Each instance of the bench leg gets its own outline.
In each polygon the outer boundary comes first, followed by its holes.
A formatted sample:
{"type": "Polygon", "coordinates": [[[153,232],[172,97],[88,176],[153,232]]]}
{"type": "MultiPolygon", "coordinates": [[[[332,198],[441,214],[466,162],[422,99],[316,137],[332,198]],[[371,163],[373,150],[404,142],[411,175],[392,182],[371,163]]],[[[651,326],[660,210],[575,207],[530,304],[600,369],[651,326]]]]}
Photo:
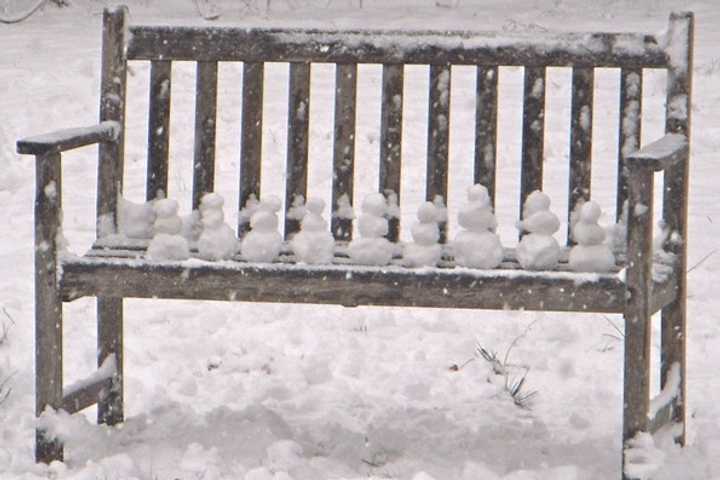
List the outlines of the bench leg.
{"type": "MultiPolygon", "coordinates": [[[[35,237],[35,374],[36,416],[40,416],[48,407],[56,410],[61,409],[63,404],[62,323],[62,302],[57,274],[58,267],[57,240],[60,231],[61,193],[61,179],[60,154],[50,153],[36,157],[35,237]]],[[[36,446],[35,450],[36,462],[63,461],[63,447],[59,440],[50,436],[46,431],[38,428],[36,432],[36,446]]]]}
{"type": "Polygon", "coordinates": [[[650,301],[650,290],[652,283],[652,246],[653,178],[653,171],[638,166],[630,167],[628,182],[628,197],[629,211],[633,213],[628,216],[626,287],[628,295],[624,311],[625,329],[623,415],[623,452],[622,456],[623,480],[632,480],[625,473],[626,451],[628,441],[641,432],[647,432],[649,427],[651,346],[652,332],[652,313],[650,301]]]}
{"type": "Polygon", "coordinates": [[[685,403],[686,381],[686,306],[684,300],[678,299],[662,310],[661,370],[661,386],[665,386],[671,368],[676,362],[680,368],[680,386],[677,397],[673,403],[669,421],[681,425],[681,430],[676,439],[681,445],[685,445],[686,439],[686,412],[685,403]]]}
{"type": "Polygon", "coordinates": [[[97,419],[99,424],[115,425],[124,421],[123,400],[123,298],[97,297],[97,311],[98,331],[97,336],[98,368],[108,356],[115,355],[117,371],[113,381],[113,386],[111,390],[102,394],[98,400],[97,419]]]}
{"type": "MultiPolygon", "coordinates": [[[[62,359],[62,303],[55,288],[47,285],[37,297],[44,297],[41,302],[36,303],[36,349],[35,353],[36,371],[36,416],[40,416],[48,407],[58,410],[62,407],[63,398],[62,359]]],[[[35,454],[37,462],[49,463],[56,460],[63,461],[63,446],[59,440],[51,437],[44,430],[37,428],[36,433],[36,443],[35,454]]]]}

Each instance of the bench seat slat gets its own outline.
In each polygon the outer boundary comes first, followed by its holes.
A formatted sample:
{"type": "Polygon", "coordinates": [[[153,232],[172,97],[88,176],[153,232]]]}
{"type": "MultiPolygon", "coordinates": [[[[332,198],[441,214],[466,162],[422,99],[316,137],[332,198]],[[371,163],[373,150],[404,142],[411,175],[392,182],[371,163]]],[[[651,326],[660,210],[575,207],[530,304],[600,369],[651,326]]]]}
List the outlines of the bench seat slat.
{"type": "Polygon", "coordinates": [[[618,176],[616,208],[616,216],[618,220],[622,216],[623,206],[628,197],[627,179],[628,173],[625,158],[640,148],[641,132],[642,100],[642,85],[643,73],[642,68],[622,68],[620,79],[620,109],[618,159],[618,176]]]}
{"type": "Polygon", "coordinates": [[[389,306],[412,305],[425,307],[515,309],[539,310],[621,312],[624,305],[624,283],[617,274],[579,274],[568,272],[530,272],[519,270],[479,270],[430,268],[413,270],[397,266],[380,267],[337,265],[311,266],[278,263],[270,264],[251,264],[240,262],[178,262],[152,263],[137,259],[76,257],[64,260],[61,286],[64,297],[69,300],[83,296],[112,293],[126,297],[147,298],[151,297],[166,298],[334,304],[349,306],[364,305],[384,305],[389,306]]]}
{"type": "MultiPolygon", "coordinates": [[[[351,205],[353,204],[354,166],[357,84],[357,64],[344,64],[336,66],[335,105],[334,145],[333,169],[332,212],[338,211],[338,199],[345,194],[351,205]]],[[[331,221],[331,231],[336,240],[350,240],[352,236],[352,218],[343,218],[333,215],[331,221]]]]}
{"type": "Polygon", "coordinates": [[[150,201],[168,194],[168,162],[171,94],[172,78],[171,72],[172,66],[171,61],[161,60],[151,61],[150,78],[148,133],[148,152],[146,190],[146,200],[150,201]]]}
{"type": "MultiPolygon", "coordinates": [[[[264,63],[256,63],[246,62],[243,66],[242,111],[241,151],[239,189],[239,207],[242,211],[250,197],[260,198],[261,174],[263,105],[264,63]]],[[[238,231],[241,238],[249,229],[249,223],[241,218],[239,222],[238,231]]]]}
{"type": "Polygon", "coordinates": [[[571,216],[577,205],[590,200],[592,159],[592,128],[594,77],[594,68],[575,68],[572,74],[571,130],[570,145],[570,167],[569,178],[568,227],[567,243],[572,245],[571,216]]]}
{"type": "MultiPolygon", "coordinates": [[[[289,77],[287,161],[286,168],[285,208],[287,213],[292,206],[295,199],[300,196],[306,199],[307,191],[309,132],[310,88],[310,79],[311,67],[310,63],[291,63],[289,77]]],[[[284,232],[286,238],[300,230],[299,221],[291,218],[286,215],[284,232]]]]}
{"type": "MultiPolygon", "coordinates": [[[[447,203],[448,195],[449,132],[450,120],[451,65],[430,65],[428,124],[428,133],[426,191],[426,200],[433,201],[439,196],[447,203]]],[[[446,221],[439,224],[440,230],[440,243],[446,243],[446,221]]]]}
{"type": "MultiPolygon", "coordinates": [[[[379,191],[387,195],[391,193],[396,195],[399,207],[401,192],[401,173],[402,135],[404,72],[404,65],[383,64],[382,85],[379,180],[379,191]]],[[[399,237],[399,218],[392,216],[389,220],[389,230],[387,238],[391,241],[397,241],[399,237]]]]}
{"type": "Polygon", "coordinates": [[[211,61],[201,61],[197,63],[196,84],[195,133],[193,175],[193,187],[192,208],[197,209],[203,194],[214,191],[215,149],[217,106],[218,63],[211,61]]]}
{"type": "Polygon", "coordinates": [[[522,208],[526,199],[533,191],[543,189],[543,159],[545,120],[544,116],[545,104],[545,68],[526,67],[524,71],[524,86],[521,155],[520,218],[522,217],[522,208]]]}
{"type": "Polygon", "coordinates": [[[573,33],[524,35],[520,33],[503,32],[358,30],[350,31],[290,29],[286,30],[221,27],[155,26],[131,26],[127,54],[129,59],[146,60],[160,59],[175,60],[324,62],[339,63],[456,64],[478,65],[587,66],[615,67],[626,66],[667,66],[667,57],[655,35],[630,33],[573,33]]]}
{"type": "Polygon", "coordinates": [[[480,183],[487,188],[494,206],[495,202],[496,162],[497,138],[498,75],[498,66],[477,67],[476,126],[474,180],[474,184],[480,183]]]}

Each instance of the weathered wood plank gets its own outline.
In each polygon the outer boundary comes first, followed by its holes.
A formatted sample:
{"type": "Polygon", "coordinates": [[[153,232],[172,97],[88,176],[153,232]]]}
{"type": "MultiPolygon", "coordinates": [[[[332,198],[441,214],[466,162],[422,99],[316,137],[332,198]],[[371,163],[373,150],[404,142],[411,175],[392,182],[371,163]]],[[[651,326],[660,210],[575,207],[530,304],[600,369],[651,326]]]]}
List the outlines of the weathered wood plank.
{"type": "Polygon", "coordinates": [[[196,82],[195,129],[193,174],[193,187],[192,206],[193,210],[198,208],[203,194],[214,191],[215,148],[217,105],[217,92],[218,66],[217,62],[201,61],[197,63],[196,82]]]}
{"type": "Polygon", "coordinates": [[[538,68],[526,67],[524,71],[524,92],[521,155],[521,176],[520,203],[521,211],[525,201],[529,194],[538,189],[542,189],[543,181],[544,126],[545,90],[545,68],[538,68]]]}
{"type": "Polygon", "coordinates": [[[148,133],[147,172],[146,200],[150,201],[157,198],[164,198],[168,191],[168,165],[170,122],[170,115],[172,76],[172,62],[164,60],[151,61],[150,77],[148,133]]]}
{"type": "Polygon", "coordinates": [[[620,219],[623,210],[623,206],[628,197],[627,190],[627,180],[628,172],[625,159],[630,154],[640,148],[642,103],[642,68],[623,68],[621,72],[620,87],[620,127],[618,153],[618,179],[616,209],[616,219],[620,219]]]}
{"type": "Polygon", "coordinates": [[[495,204],[496,163],[497,143],[497,119],[498,97],[498,66],[493,66],[477,68],[476,123],[475,150],[475,159],[473,176],[474,184],[482,184],[487,188],[493,205],[495,204]]]}
{"type": "MultiPolygon", "coordinates": [[[[687,295],[688,199],[690,150],[682,161],[674,164],[666,169],[664,176],[664,195],[663,216],[664,222],[670,233],[664,248],[676,255],[677,296],[675,301],[662,310],[661,357],[661,385],[666,385],[670,366],[679,363],[681,381],[679,395],[672,407],[671,420],[682,425],[682,431],[678,438],[679,442],[684,445],[686,440],[687,414],[686,410],[687,386],[687,358],[686,353],[687,331],[687,315],[686,311],[687,295]]],[[[684,135],[686,139],[691,139],[692,92],[694,17],[692,13],[683,13],[670,15],[669,40],[669,49],[675,53],[682,52],[678,57],[671,56],[668,78],[666,132],[684,135]]]]}
{"type": "Polygon", "coordinates": [[[592,128],[594,77],[594,68],[574,68],[572,76],[571,124],[570,149],[570,156],[568,218],[568,224],[567,241],[568,245],[574,244],[572,237],[570,217],[578,205],[590,200],[592,160],[592,128]]]}
{"type": "Polygon", "coordinates": [[[624,314],[625,328],[623,417],[623,446],[640,431],[647,431],[650,394],[650,372],[652,328],[651,314],[652,252],[653,173],[648,169],[633,165],[628,165],[628,200],[629,204],[628,233],[626,281],[629,296],[626,302],[624,314]]]}
{"type": "Polygon", "coordinates": [[[101,392],[110,390],[113,384],[112,379],[104,379],[93,383],[82,389],[66,394],[63,398],[63,408],[66,412],[71,414],[82,410],[97,403],[99,397],[101,392]]]}
{"type": "Polygon", "coordinates": [[[115,425],[124,422],[124,401],[123,394],[124,390],[123,361],[124,357],[123,340],[123,299],[107,291],[108,296],[97,298],[97,364],[99,369],[109,356],[115,356],[115,374],[112,380],[112,388],[107,391],[107,395],[98,398],[97,420],[99,424],[115,425]]]}
{"type": "MultiPolygon", "coordinates": [[[[448,197],[449,143],[450,103],[451,81],[451,65],[430,65],[428,137],[427,155],[426,200],[433,201],[439,196],[446,202],[448,197]]],[[[440,243],[445,243],[447,234],[446,230],[447,226],[445,221],[439,224],[440,230],[440,243]]]]}
{"type": "MultiPolygon", "coordinates": [[[[357,64],[343,64],[336,67],[335,117],[334,136],[332,207],[333,212],[338,211],[338,199],[344,196],[353,204],[355,134],[357,85],[357,64]]],[[[331,232],[337,240],[350,240],[352,236],[352,219],[344,218],[333,215],[331,222],[331,232]]]]}
{"type": "Polygon", "coordinates": [[[17,153],[22,154],[43,155],[61,152],[97,143],[107,142],[111,142],[118,138],[121,133],[122,128],[117,122],[111,121],[106,121],[94,126],[86,127],[65,129],[45,134],[22,139],[17,142],[17,153]]]}
{"type": "MultiPolygon", "coordinates": [[[[100,107],[99,118],[100,122],[112,121],[124,126],[125,118],[127,67],[125,56],[126,36],[128,25],[128,11],[126,7],[118,7],[114,9],[105,9],[103,13],[103,28],[100,107]]],[[[124,165],[124,132],[122,130],[114,142],[103,142],[99,144],[98,157],[97,203],[96,208],[97,221],[96,228],[98,237],[116,233],[117,225],[117,200],[122,192],[124,165]]]]}
{"type": "MultiPolygon", "coordinates": [[[[307,198],[308,152],[309,144],[310,78],[311,68],[310,63],[290,63],[288,131],[285,201],[286,214],[292,206],[293,201],[298,195],[307,198]]],[[[299,221],[285,216],[285,239],[299,230],[299,221]]]]}
{"type": "Polygon", "coordinates": [[[460,271],[448,269],[413,270],[401,267],[365,267],[334,265],[309,267],[289,264],[258,265],[239,262],[231,265],[188,266],[181,263],[144,263],[141,269],[136,261],[123,259],[86,258],[65,262],[61,289],[69,295],[78,296],[109,292],[126,297],[147,297],[222,300],[358,305],[411,306],[425,307],[548,310],[573,311],[621,312],[624,306],[625,287],[621,279],[615,274],[598,275],[597,281],[577,282],[577,274],[566,272],[534,272],[514,271],[508,272],[460,271]]]}
{"type": "Polygon", "coordinates": [[[656,37],[648,34],[626,33],[536,33],[529,34],[503,32],[501,37],[495,32],[455,31],[345,30],[257,29],[219,27],[135,26],[130,28],[131,38],[128,48],[128,58],[142,60],[163,59],[174,60],[239,61],[261,62],[268,61],[293,62],[432,64],[563,66],[591,66],[608,67],[631,66],[666,66],[667,57],[656,37]]]}
{"type": "MultiPolygon", "coordinates": [[[[263,102],[264,76],[264,63],[257,63],[245,62],[243,68],[242,119],[239,200],[239,207],[241,211],[251,196],[260,199],[261,177],[262,142],[263,102]]],[[[240,219],[238,227],[239,236],[242,237],[249,229],[248,223],[240,219]]]]}
{"type": "MultiPolygon", "coordinates": [[[[35,230],[35,374],[36,416],[40,416],[47,407],[58,409],[62,408],[63,363],[62,340],[62,325],[63,319],[61,294],[58,282],[58,249],[57,240],[61,225],[62,196],[61,185],[61,162],[59,153],[50,153],[36,157],[35,230]]],[[[48,463],[63,459],[63,448],[59,440],[52,438],[41,429],[36,429],[35,461],[48,463]]]]}
{"type": "MultiPolygon", "coordinates": [[[[401,190],[402,128],[404,83],[404,65],[384,64],[383,69],[381,111],[379,184],[379,191],[387,196],[394,195],[397,199],[399,207],[401,190]]],[[[392,216],[389,220],[389,226],[387,238],[395,243],[399,237],[399,218],[392,216]]]]}
{"type": "Polygon", "coordinates": [[[644,146],[638,150],[628,155],[625,159],[626,163],[638,164],[640,166],[656,171],[666,170],[667,169],[685,162],[689,153],[689,147],[687,139],[684,134],[676,133],[669,133],[657,140],[644,146]]]}

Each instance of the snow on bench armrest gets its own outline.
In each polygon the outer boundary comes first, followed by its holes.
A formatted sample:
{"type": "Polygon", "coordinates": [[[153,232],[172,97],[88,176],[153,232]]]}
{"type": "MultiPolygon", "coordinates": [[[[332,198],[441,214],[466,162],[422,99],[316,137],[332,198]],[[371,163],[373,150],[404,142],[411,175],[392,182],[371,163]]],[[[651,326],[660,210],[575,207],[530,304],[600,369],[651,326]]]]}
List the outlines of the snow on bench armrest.
{"type": "Polygon", "coordinates": [[[118,122],[112,121],[106,121],[94,126],[59,130],[46,134],[31,137],[17,141],[17,151],[21,154],[29,154],[36,155],[52,153],[57,153],[76,148],[102,142],[106,142],[115,141],[118,137],[122,128],[118,122]]]}
{"type": "Polygon", "coordinates": [[[662,170],[669,167],[685,158],[688,152],[688,141],[684,134],[666,134],[664,137],[645,146],[635,152],[628,155],[627,160],[632,163],[639,164],[643,166],[651,168],[656,171],[662,170]]]}

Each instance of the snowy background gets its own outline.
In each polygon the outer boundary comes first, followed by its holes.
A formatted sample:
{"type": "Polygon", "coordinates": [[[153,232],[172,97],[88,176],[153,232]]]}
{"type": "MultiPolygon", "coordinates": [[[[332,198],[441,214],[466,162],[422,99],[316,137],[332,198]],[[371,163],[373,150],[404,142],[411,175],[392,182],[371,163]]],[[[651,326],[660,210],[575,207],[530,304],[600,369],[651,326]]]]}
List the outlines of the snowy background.
{"type": "MultiPolygon", "coordinates": [[[[100,15],[106,0],[72,0],[69,8],[45,7],[25,23],[0,27],[0,479],[148,480],[283,479],[606,479],[619,477],[622,364],[621,318],[598,315],[275,305],[126,301],[126,423],[116,430],[94,425],[94,408],[73,417],[58,414],[47,420],[67,441],[66,463],[47,466],[33,464],[34,416],[33,337],[33,160],[14,154],[15,139],[63,127],[95,124],[99,84],[100,15]],[[525,389],[537,392],[530,410],[516,407],[488,363],[472,360],[477,342],[503,359],[510,348],[511,381],[529,368],[525,389]]],[[[720,479],[720,348],[720,311],[714,288],[720,271],[717,151],[720,144],[720,8],[714,0],[604,0],[600,2],[573,0],[447,0],[448,8],[429,0],[364,1],[360,10],[357,0],[273,0],[269,14],[261,1],[219,0],[220,24],[506,30],[533,29],[663,31],[671,8],[695,11],[696,31],[690,213],[689,279],[688,400],[690,446],[682,451],[659,438],[651,460],[659,467],[653,479],[720,479]]],[[[513,244],[518,192],[521,69],[502,69],[498,212],[504,244],[513,244]]],[[[83,253],[94,237],[96,148],[64,154],[64,229],[74,251],[83,253]]],[[[608,213],[614,210],[618,72],[599,69],[596,78],[594,195],[608,213]]],[[[170,193],[188,212],[191,184],[194,68],[179,61],[174,66],[170,193]]],[[[546,147],[547,189],[561,218],[566,207],[568,96],[569,69],[549,70],[546,147]]],[[[217,178],[227,206],[236,204],[241,65],[221,66],[217,178]]],[[[471,68],[453,70],[451,154],[451,208],[462,200],[471,158],[474,78],[471,68]]],[[[317,195],[328,197],[334,68],[318,64],[313,69],[310,182],[317,195]]],[[[357,160],[359,168],[356,199],[376,186],[380,67],[372,65],[360,68],[357,160]]],[[[264,151],[271,164],[263,167],[263,192],[280,193],[284,159],[287,65],[267,67],[264,151]]],[[[136,200],[143,198],[148,66],[138,61],[130,74],[125,195],[136,200]]],[[[94,301],[80,300],[65,307],[65,384],[92,373],[95,362],[94,301]]],[[[128,0],[134,22],[202,23],[191,0],[128,0]]],[[[665,76],[648,73],[645,82],[643,142],[661,135],[665,76]]],[[[409,66],[406,83],[406,119],[422,121],[427,109],[427,69],[409,66]]],[[[425,124],[404,132],[404,163],[424,173],[425,124]]],[[[403,226],[413,217],[425,179],[405,176],[403,226]]],[[[0,0],[0,10],[15,11],[30,1],[0,0]]]]}

